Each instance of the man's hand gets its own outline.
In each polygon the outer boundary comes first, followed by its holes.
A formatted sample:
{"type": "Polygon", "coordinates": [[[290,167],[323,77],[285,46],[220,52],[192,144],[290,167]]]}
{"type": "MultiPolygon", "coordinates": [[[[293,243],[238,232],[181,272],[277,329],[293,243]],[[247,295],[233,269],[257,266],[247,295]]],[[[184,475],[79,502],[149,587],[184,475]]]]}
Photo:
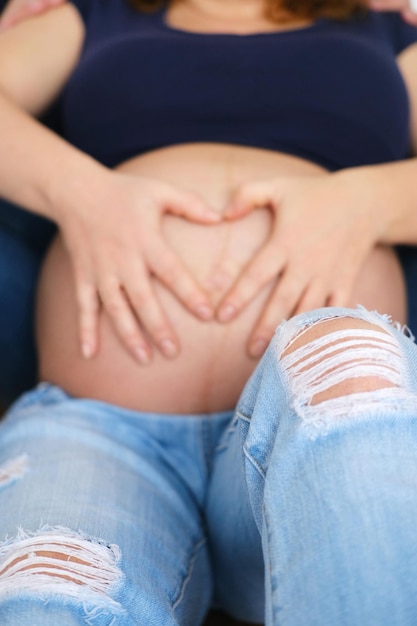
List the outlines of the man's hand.
{"type": "Polygon", "coordinates": [[[63,4],[66,0],[9,0],[5,8],[0,17],[0,31],[5,30],[15,24],[27,18],[41,13],[59,5],[63,4]]]}
{"type": "Polygon", "coordinates": [[[370,8],[376,11],[397,11],[401,12],[403,19],[410,24],[417,26],[417,0],[369,0],[368,4],[370,8]]]}

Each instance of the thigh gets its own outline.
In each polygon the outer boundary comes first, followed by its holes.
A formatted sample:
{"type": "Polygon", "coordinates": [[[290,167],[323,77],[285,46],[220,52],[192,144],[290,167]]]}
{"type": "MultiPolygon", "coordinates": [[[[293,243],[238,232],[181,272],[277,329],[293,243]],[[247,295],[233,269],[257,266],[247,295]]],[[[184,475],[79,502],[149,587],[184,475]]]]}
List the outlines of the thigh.
{"type": "Polygon", "coordinates": [[[262,621],[258,599],[265,597],[266,624],[303,625],[410,624],[417,607],[415,589],[417,558],[415,547],[415,522],[417,515],[417,420],[416,347],[407,336],[388,324],[386,317],[360,310],[326,308],[301,315],[281,325],[239,401],[235,422],[218,453],[208,500],[208,514],[217,596],[220,606],[242,619],[262,621]],[[289,345],[317,324],[316,336],[310,336],[308,346],[282,357],[289,345]],[[346,323],[344,330],[326,329],[325,321],[346,323]],[[265,592],[261,585],[261,542],[265,563],[265,592]],[[328,388],[334,395],[322,401],[317,398],[328,388]]]}
{"type": "Polygon", "coordinates": [[[305,625],[336,624],[346,626],[357,625],[411,624],[417,608],[415,589],[417,558],[415,547],[415,522],[417,514],[417,459],[416,380],[417,350],[409,338],[388,324],[386,317],[360,310],[326,308],[301,315],[281,325],[256,371],[247,385],[239,401],[238,413],[241,424],[248,427],[243,442],[246,483],[255,520],[261,532],[265,564],[266,624],[305,625]]]}
{"type": "Polygon", "coordinates": [[[254,518],[252,506],[249,498],[243,446],[248,434],[248,423],[237,414],[216,449],[207,500],[206,509],[210,552],[212,561],[214,586],[214,606],[221,609],[242,622],[263,623],[264,617],[264,562],[262,551],[261,535],[254,518]]]}
{"type": "Polygon", "coordinates": [[[138,421],[131,412],[117,413],[113,407],[92,402],[69,399],[57,389],[45,386],[32,393],[11,410],[1,427],[0,462],[0,508],[2,512],[0,523],[0,612],[4,626],[14,625],[19,614],[22,624],[86,624],[119,624],[128,626],[139,623],[181,624],[195,626],[203,621],[211,596],[211,577],[199,507],[200,494],[195,494],[176,468],[179,453],[174,441],[172,454],[164,440],[168,429],[159,437],[157,424],[148,429],[144,418],[138,421]]]}

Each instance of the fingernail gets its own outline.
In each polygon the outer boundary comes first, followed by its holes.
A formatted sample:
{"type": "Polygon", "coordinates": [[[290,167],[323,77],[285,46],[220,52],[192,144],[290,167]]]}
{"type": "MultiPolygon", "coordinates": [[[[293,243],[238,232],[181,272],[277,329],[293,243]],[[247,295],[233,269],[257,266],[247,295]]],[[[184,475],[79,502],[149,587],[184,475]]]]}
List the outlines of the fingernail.
{"type": "Polygon", "coordinates": [[[175,357],[178,353],[178,348],[176,344],[170,339],[163,339],[160,343],[160,347],[164,355],[168,357],[175,357]]]}
{"type": "Polygon", "coordinates": [[[230,304],[223,306],[219,311],[218,316],[219,321],[224,322],[230,321],[236,314],[237,312],[236,307],[230,304]]]}
{"type": "Polygon", "coordinates": [[[208,306],[203,304],[196,307],[195,311],[200,318],[204,320],[209,320],[213,318],[213,309],[208,306]]]}
{"type": "Polygon", "coordinates": [[[249,352],[251,356],[256,358],[261,356],[263,354],[267,347],[268,343],[268,341],[262,338],[259,338],[252,341],[249,347],[249,352]]]}
{"type": "Polygon", "coordinates": [[[84,358],[88,360],[89,359],[92,357],[92,353],[93,353],[91,344],[87,342],[83,342],[82,345],[82,353],[84,358]]]}
{"type": "Polygon", "coordinates": [[[142,347],[139,347],[135,348],[134,353],[138,361],[143,365],[147,365],[149,364],[151,360],[149,355],[147,351],[142,347]]]}

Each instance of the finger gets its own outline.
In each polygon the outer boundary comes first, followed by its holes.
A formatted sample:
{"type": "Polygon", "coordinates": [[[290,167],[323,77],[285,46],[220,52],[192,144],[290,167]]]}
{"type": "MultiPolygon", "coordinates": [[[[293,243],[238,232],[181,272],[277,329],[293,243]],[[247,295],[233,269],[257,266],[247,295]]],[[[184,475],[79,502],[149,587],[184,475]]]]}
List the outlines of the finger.
{"type": "Polygon", "coordinates": [[[7,5],[0,18],[0,31],[5,30],[23,20],[46,11],[50,8],[63,4],[66,0],[35,0],[31,1],[27,0],[26,2],[11,2],[7,5]]]}
{"type": "Polygon", "coordinates": [[[356,306],[357,302],[353,303],[351,302],[352,296],[352,285],[339,286],[329,294],[327,301],[327,306],[336,307],[356,306]]]}
{"type": "Polygon", "coordinates": [[[22,21],[31,17],[36,14],[36,10],[32,7],[23,12],[15,10],[11,11],[6,10],[1,14],[0,21],[0,33],[12,27],[22,21]]]}
{"type": "Polygon", "coordinates": [[[321,284],[313,282],[309,285],[302,295],[292,315],[297,315],[303,313],[319,308],[329,306],[329,302],[328,287],[327,289],[321,284]]]}
{"type": "Polygon", "coordinates": [[[369,4],[370,8],[374,10],[381,11],[398,11],[403,10],[407,7],[407,3],[403,0],[371,0],[369,4]]]}
{"type": "Polygon", "coordinates": [[[254,358],[259,358],[262,354],[271,338],[278,323],[292,315],[302,297],[306,287],[305,282],[302,278],[297,279],[295,274],[288,272],[283,274],[282,278],[277,280],[277,285],[273,291],[249,339],[248,346],[249,355],[254,358]]]}
{"type": "Polygon", "coordinates": [[[260,318],[253,334],[249,340],[248,345],[248,353],[251,358],[258,359],[263,355],[269,344],[274,334],[276,326],[281,322],[274,323],[277,317],[275,312],[270,312],[267,308],[261,318],[260,318]]]}
{"type": "Polygon", "coordinates": [[[223,260],[214,268],[209,277],[204,284],[209,293],[216,294],[217,299],[218,298],[225,296],[227,292],[231,290],[236,280],[247,264],[247,256],[246,252],[241,259],[230,256],[223,260]]]}
{"type": "Polygon", "coordinates": [[[188,310],[202,320],[207,321],[213,319],[214,315],[214,310],[212,305],[207,296],[175,254],[161,241],[154,242],[146,256],[147,263],[154,274],[182,303],[188,310]]]}
{"type": "Polygon", "coordinates": [[[98,318],[100,307],[99,299],[97,291],[94,285],[84,280],[79,279],[76,285],[76,293],[79,315],[79,334],[82,354],[85,359],[90,359],[98,352],[98,318]]]}
{"type": "Polygon", "coordinates": [[[252,183],[246,184],[239,187],[234,191],[226,206],[223,216],[228,219],[237,219],[247,214],[255,208],[270,207],[277,202],[275,186],[269,181],[252,183]]]}
{"type": "Polygon", "coordinates": [[[173,358],[178,355],[180,348],[178,340],[171,325],[160,304],[150,281],[137,266],[132,272],[132,266],[129,269],[129,276],[125,278],[123,283],[128,299],[143,327],[161,353],[168,358],[173,358]]]}
{"type": "Polygon", "coordinates": [[[281,273],[285,264],[285,257],[277,251],[277,244],[271,244],[264,247],[245,268],[232,289],[226,296],[220,304],[217,313],[217,319],[222,322],[227,322],[235,318],[263,288],[281,273]]]}
{"type": "Polygon", "coordinates": [[[242,241],[240,237],[235,237],[227,241],[226,249],[222,255],[222,257],[214,266],[209,276],[204,283],[204,288],[219,302],[233,286],[235,282],[247,265],[250,258],[259,250],[259,246],[257,247],[248,246],[246,241],[242,246],[242,241]]]}
{"type": "Polygon", "coordinates": [[[204,202],[197,194],[190,192],[184,192],[172,187],[166,187],[161,195],[160,200],[164,209],[163,213],[168,212],[186,218],[191,221],[206,224],[218,223],[222,219],[220,214],[204,202]]]}
{"type": "Polygon", "coordinates": [[[365,294],[360,289],[360,281],[358,285],[358,278],[362,265],[361,263],[351,261],[351,262],[343,264],[343,269],[338,272],[337,281],[333,281],[334,287],[329,291],[328,300],[328,306],[341,307],[357,306],[358,302],[352,299],[358,295],[358,290],[364,295],[369,293],[369,288],[365,290],[365,294]]]}
{"type": "Polygon", "coordinates": [[[417,26],[417,4],[416,0],[415,0],[415,4],[412,8],[411,10],[406,10],[401,13],[403,18],[405,21],[413,26],[417,26]]]}
{"type": "Polygon", "coordinates": [[[132,310],[129,302],[119,280],[114,276],[107,274],[106,278],[99,286],[99,291],[103,306],[105,311],[111,320],[114,329],[121,341],[136,361],[145,366],[150,363],[152,355],[151,347],[140,330],[138,321],[132,310]]]}

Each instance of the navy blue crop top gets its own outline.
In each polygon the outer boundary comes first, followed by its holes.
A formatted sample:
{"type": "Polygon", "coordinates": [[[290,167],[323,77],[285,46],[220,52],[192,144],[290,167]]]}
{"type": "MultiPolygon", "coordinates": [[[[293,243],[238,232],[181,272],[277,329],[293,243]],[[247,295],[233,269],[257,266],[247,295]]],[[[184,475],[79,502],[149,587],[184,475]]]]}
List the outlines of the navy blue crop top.
{"type": "Polygon", "coordinates": [[[319,20],[309,27],[299,30],[248,35],[201,34],[178,30],[167,25],[164,10],[150,15],[136,12],[123,0],[73,0],[86,24],[86,38],[81,58],[64,91],[61,99],[63,134],[68,140],[106,165],[113,166],[138,154],[169,145],[194,142],[216,142],[258,147],[299,156],[333,170],[351,166],[397,160],[407,157],[410,151],[410,116],[408,96],[394,56],[417,40],[417,29],[405,24],[397,14],[373,14],[345,22],[319,20]]]}

